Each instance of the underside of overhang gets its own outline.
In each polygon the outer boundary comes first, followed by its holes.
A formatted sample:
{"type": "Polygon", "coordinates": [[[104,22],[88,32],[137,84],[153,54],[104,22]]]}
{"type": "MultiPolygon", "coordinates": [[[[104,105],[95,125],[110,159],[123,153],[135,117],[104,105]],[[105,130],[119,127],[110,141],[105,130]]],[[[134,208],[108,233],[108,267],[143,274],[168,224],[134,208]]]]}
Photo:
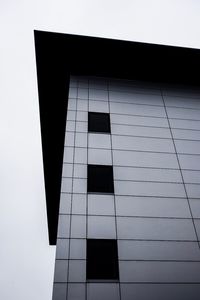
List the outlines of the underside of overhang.
{"type": "Polygon", "coordinates": [[[173,84],[200,86],[199,78],[196,76],[200,68],[200,50],[185,48],[133,42],[102,38],[46,32],[42,31],[34,31],[35,43],[39,100],[42,143],[45,183],[49,237],[49,244],[56,245],[60,191],[63,153],[64,145],[65,125],[67,112],[66,108],[70,74],[108,77],[156,82],[163,82],[173,84]]]}

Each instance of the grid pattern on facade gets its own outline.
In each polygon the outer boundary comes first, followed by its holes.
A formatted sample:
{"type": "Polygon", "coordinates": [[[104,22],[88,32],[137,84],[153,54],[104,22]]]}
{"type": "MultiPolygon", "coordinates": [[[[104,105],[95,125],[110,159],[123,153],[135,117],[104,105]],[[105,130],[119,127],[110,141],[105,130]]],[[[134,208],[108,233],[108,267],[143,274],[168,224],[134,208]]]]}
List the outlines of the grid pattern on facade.
{"type": "Polygon", "coordinates": [[[64,155],[56,258],[53,300],[69,300],[76,299],[83,300],[114,299],[118,300],[147,299],[197,299],[200,291],[200,252],[199,248],[200,230],[200,93],[182,88],[162,86],[138,82],[107,79],[72,77],[70,83],[64,155]],[[119,282],[99,281],[101,282],[86,282],[86,239],[101,239],[117,239],[119,262],[119,282]],[[115,194],[87,193],[87,164],[113,165],[115,194]],[[110,113],[111,134],[88,132],[88,112],[110,113]]]}

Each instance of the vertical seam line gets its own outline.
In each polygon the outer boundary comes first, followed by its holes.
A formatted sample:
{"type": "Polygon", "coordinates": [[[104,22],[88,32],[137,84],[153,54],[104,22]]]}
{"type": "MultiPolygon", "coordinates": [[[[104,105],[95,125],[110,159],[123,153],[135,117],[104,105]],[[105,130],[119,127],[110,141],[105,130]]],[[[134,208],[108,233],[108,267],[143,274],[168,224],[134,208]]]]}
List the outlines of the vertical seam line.
{"type": "Polygon", "coordinates": [[[78,88],[79,83],[78,81],[76,92],[76,102],[75,119],[75,124],[74,139],[73,143],[74,145],[73,154],[73,158],[72,179],[71,196],[70,216],[69,233],[69,238],[68,255],[68,261],[67,284],[67,290],[66,299],[68,299],[68,294],[69,290],[68,285],[69,287],[69,273],[70,257],[70,253],[71,237],[71,233],[72,215],[72,208],[73,196],[73,192],[74,174],[74,170],[75,152],[75,146],[76,132],[76,128],[77,110],[78,88]]]}
{"type": "Polygon", "coordinates": [[[169,127],[170,132],[176,156],[179,168],[180,174],[181,174],[182,182],[184,189],[188,205],[191,216],[192,221],[196,237],[199,248],[200,250],[200,245],[197,232],[196,226],[195,224],[193,215],[187,191],[185,184],[185,183],[182,170],[181,167],[178,155],[175,142],[174,140],[173,133],[171,128],[168,114],[162,90],[161,88],[161,96],[162,98],[165,111],[167,120],[169,127]]]}
{"type": "MultiPolygon", "coordinates": [[[[114,205],[115,221],[116,238],[117,244],[117,258],[119,277],[119,296],[120,300],[121,300],[121,292],[120,275],[119,261],[118,252],[118,238],[117,221],[116,204],[115,189],[115,185],[114,188],[114,205]]],[[[112,134],[111,117],[110,102],[109,93],[109,89],[110,87],[109,82],[109,78],[107,82],[108,98],[109,115],[110,123],[110,135],[111,151],[112,166],[113,168],[113,158],[112,141],[112,134]]],[[[113,185],[114,183],[114,167],[113,169],[113,185]]]]}
{"type": "MultiPolygon", "coordinates": [[[[86,272],[85,277],[86,275],[85,290],[85,299],[87,300],[87,286],[88,288],[87,279],[87,247],[88,231],[88,192],[87,190],[86,197],[86,246],[85,244],[86,250],[86,270],[85,270],[86,272]]],[[[87,112],[87,161],[86,165],[87,171],[87,177],[86,186],[88,183],[88,154],[89,156],[88,151],[89,140],[88,125],[88,121],[89,105],[89,78],[88,81],[88,95],[87,112]]]]}

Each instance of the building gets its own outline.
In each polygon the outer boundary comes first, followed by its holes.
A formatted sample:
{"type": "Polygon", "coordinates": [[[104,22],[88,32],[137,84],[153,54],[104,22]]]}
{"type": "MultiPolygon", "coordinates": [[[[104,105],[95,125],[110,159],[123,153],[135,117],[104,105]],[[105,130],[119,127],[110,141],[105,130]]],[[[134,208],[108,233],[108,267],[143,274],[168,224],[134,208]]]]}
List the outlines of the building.
{"type": "Polygon", "coordinates": [[[194,300],[199,298],[200,286],[200,201],[200,92],[198,80],[195,75],[195,71],[199,66],[199,50],[102,39],[38,32],[35,33],[43,149],[50,244],[57,243],[53,300],[66,300],[78,299],[83,300],[114,299],[119,300],[142,299],[173,299],[194,300]]]}

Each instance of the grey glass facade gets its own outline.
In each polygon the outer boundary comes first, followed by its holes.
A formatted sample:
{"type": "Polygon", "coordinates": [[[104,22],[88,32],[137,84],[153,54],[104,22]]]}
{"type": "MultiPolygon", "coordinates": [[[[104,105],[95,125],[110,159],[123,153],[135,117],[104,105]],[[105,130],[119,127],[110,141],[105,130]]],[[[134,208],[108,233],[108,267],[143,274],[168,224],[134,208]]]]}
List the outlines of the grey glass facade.
{"type": "Polygon", "coordinates": [[[194,300],[199,299],[200,289],[200,250],[199,246],[200,224],[200,91],[184,87],[155,84],[145,82],[86,77],[71,77],[68,100],[66,130],[61,190],[57,246],[54,283],[53,300],[88,300],[109,299],[124,300],[169,299],[194,300]],[[116,239],[118,246],[119,280],[86,280],[86,239],[116,239]],[[113,166],[114,182],[114,193],[87,193],[87,164],[113,166]],[[112,133],[102,133],[88,132],[88,112],[109,113],[112,133]]]}

